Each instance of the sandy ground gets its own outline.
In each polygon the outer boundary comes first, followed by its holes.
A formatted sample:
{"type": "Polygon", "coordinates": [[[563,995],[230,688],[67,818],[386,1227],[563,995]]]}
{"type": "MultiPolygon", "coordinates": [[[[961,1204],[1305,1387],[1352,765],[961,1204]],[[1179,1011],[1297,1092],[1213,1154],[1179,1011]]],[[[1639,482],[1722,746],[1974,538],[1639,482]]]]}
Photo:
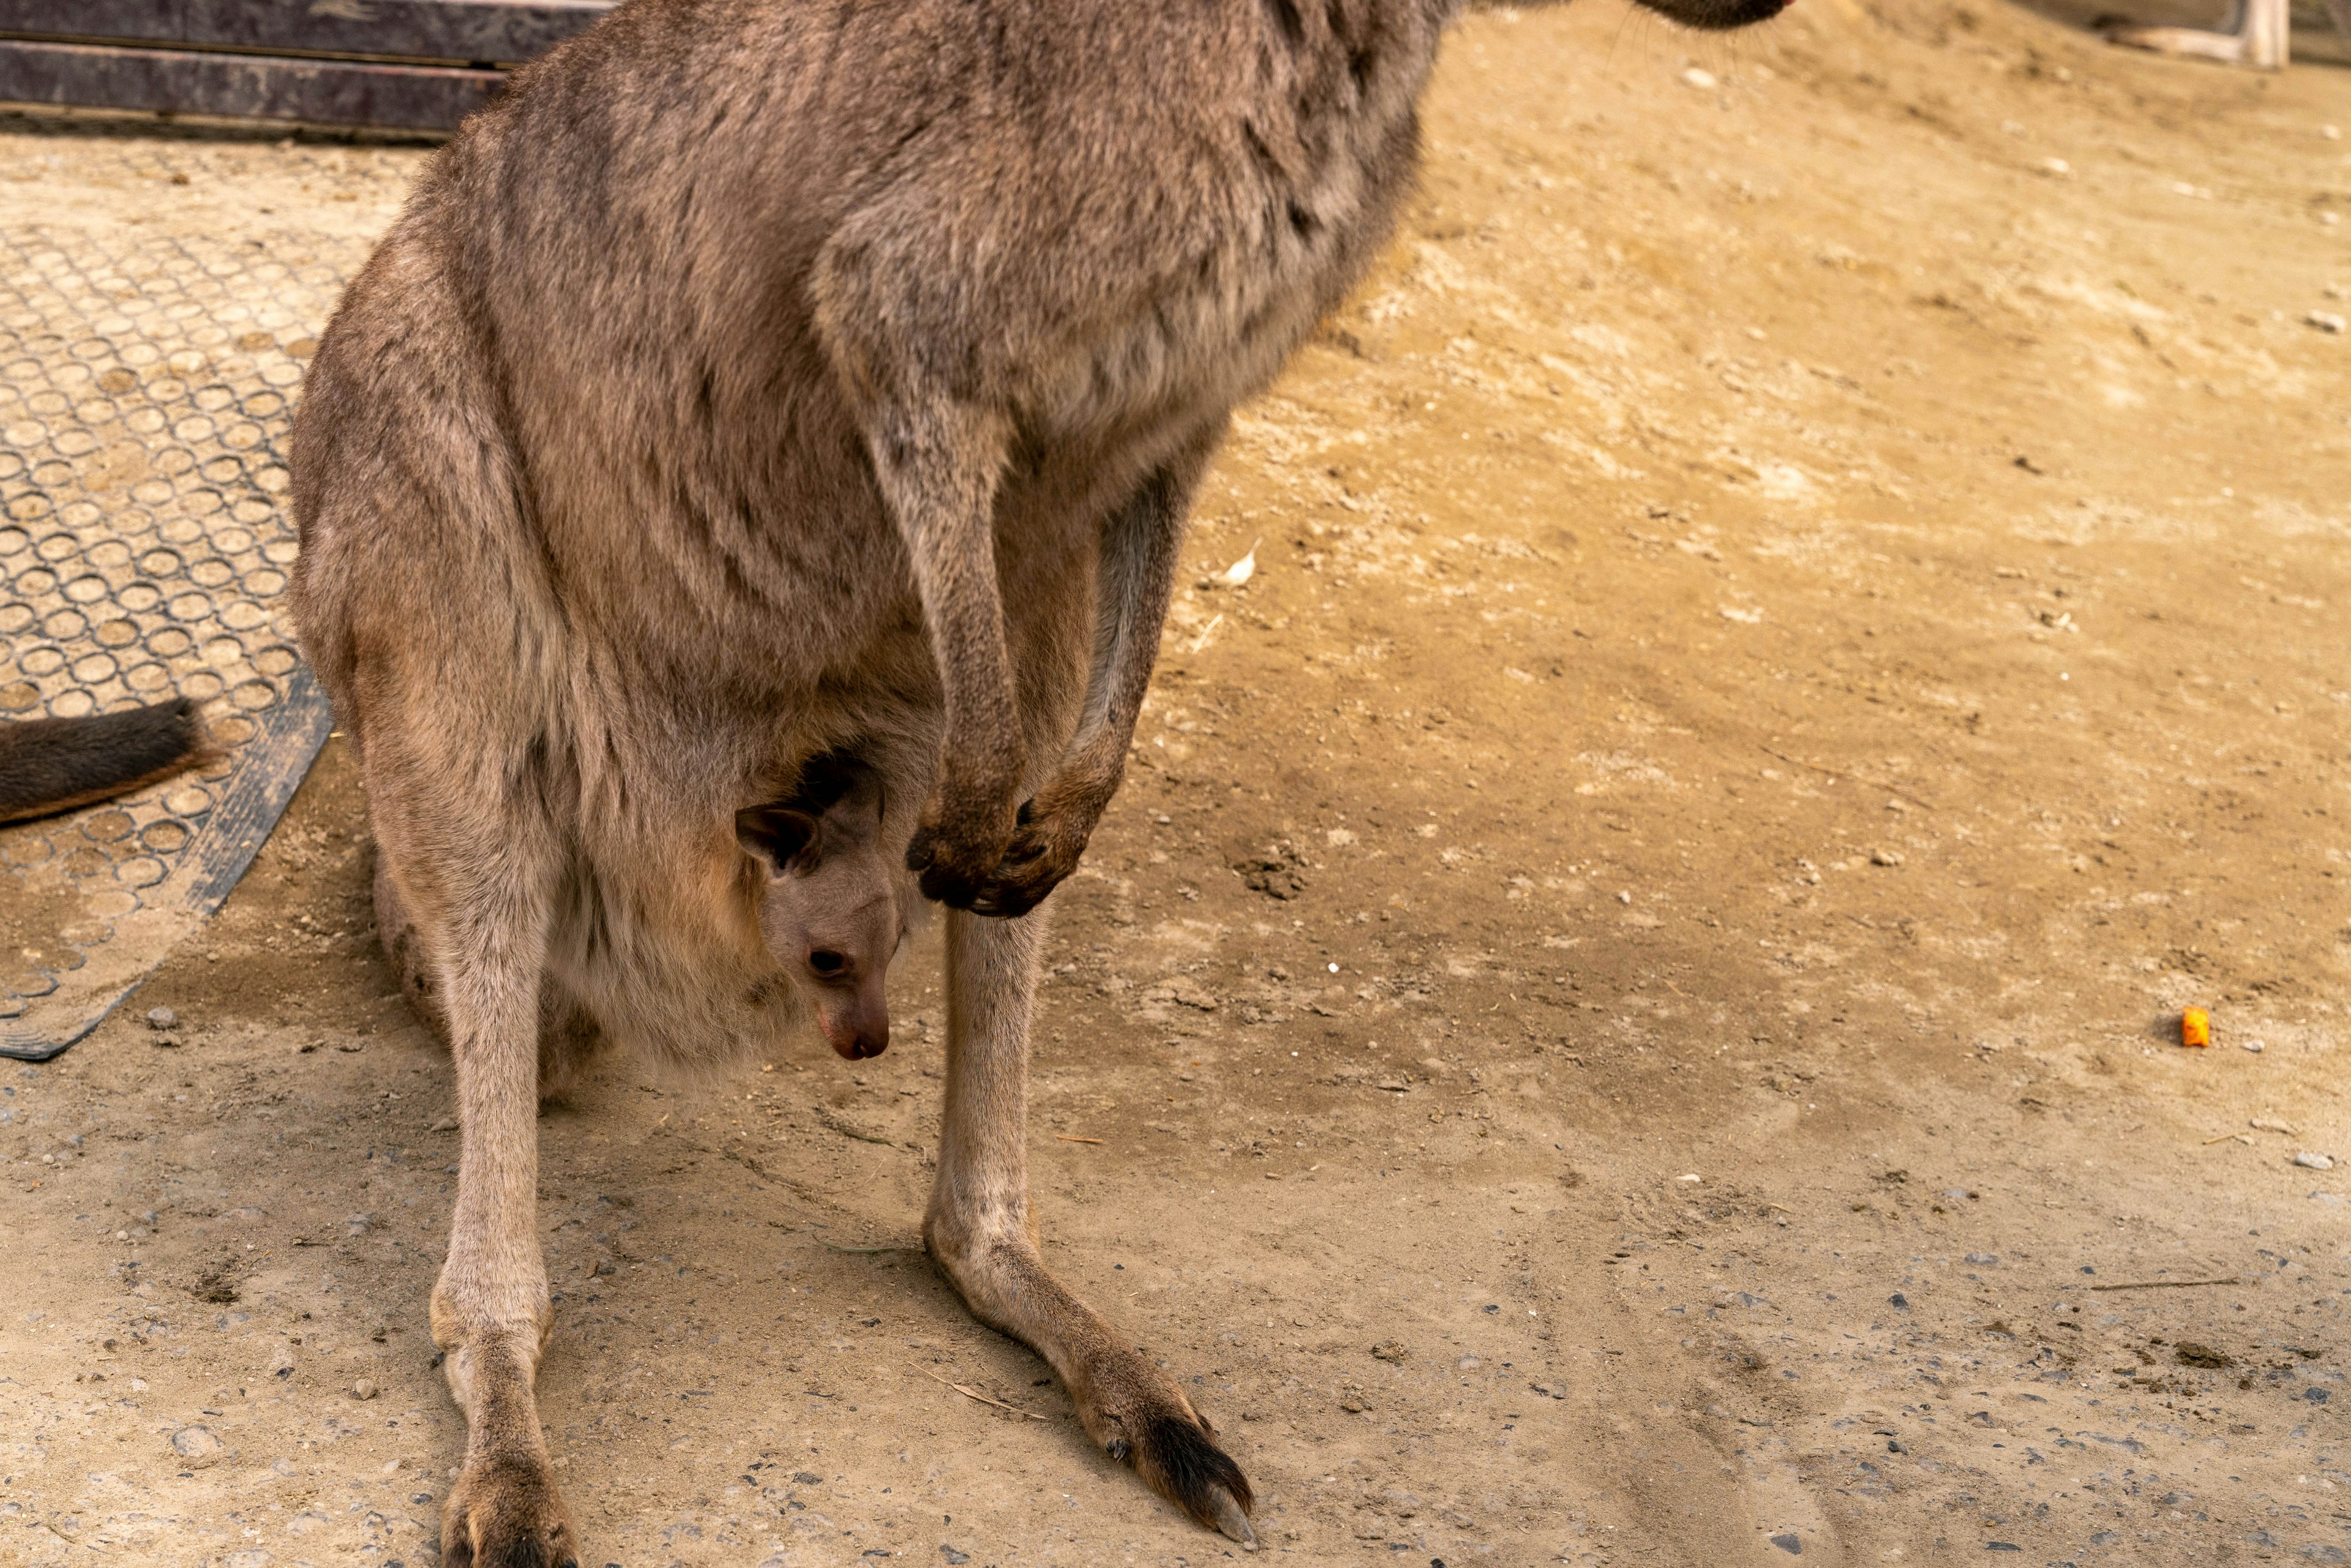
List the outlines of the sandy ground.
{"type": "MultiPolygon", "coordinates": [[[[1817,0],[1761,33],[1697,41],[1614,6],[1477,16],[1452,43],[1430,105],[1426,188],[1375,276],[1241,425],[1208,496],[1129,785],[1061,907],[1038,1055],[1035,1174],[1055,1265],[1184,1376],[1257,1483],[1269,1552],[1312,1564],[1866,1563],[2217,1563],[2351,1560],[2344,1175],[2293,1163],[2351,1153],[2341,1071],[2351,1053],[2351,340],[2311,320],[2351,310],[2351,75],[2322,65],[2273,79],[2133,56],[1999,5],[1817,0]],[[2214,1048],[2177,1047],[2182,1005],[2213,1009],[2214,1048]],[[1259,570],[1237,591],[1207,580],[1254,545],[1259,570]]],[[[425,1329],[454,1172],[447,1065],[398,1000],[370,930],[362,807],[350,758],[332,745],[245,886],[119,1019],[56,1064],[0,1078],[6,1311],[0,1322],[0,1563],[428,1563],[461,1436],[425,1329]],[[137,1016],[160,1004],[184,1020],[172,1051],[137,1016]]],[[[935,937],[901,962],[893,1050],[852,1070],[821,1047],[706,1087],[610,1073],[543,1123],[542,1221],[559,1305],[541,1405],[591,1563],[1197,1563],[1227,1553],[1092,1450],[1039,1362],[967,1320],[917,1250],[941,1051],[935,937]]],[[[193,135],[123,137],[15,120],[0,126],[0,222],[380,227],[423,153],[193,135]]]]}

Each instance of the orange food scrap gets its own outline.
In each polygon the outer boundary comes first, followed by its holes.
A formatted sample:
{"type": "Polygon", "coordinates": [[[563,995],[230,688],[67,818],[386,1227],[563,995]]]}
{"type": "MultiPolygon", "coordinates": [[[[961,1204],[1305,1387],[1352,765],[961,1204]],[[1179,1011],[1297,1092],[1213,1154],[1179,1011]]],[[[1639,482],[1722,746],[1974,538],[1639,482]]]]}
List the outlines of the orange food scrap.
{"type": "Polygon", "coordinates": [[[2183,1010],[2181,1020],[2181,1042],[2183,1047],[2204,1048],[2210,1046],[2210,1029],[2209,1014],[2205,1009],[2189,1008],[2183,1010]]]}

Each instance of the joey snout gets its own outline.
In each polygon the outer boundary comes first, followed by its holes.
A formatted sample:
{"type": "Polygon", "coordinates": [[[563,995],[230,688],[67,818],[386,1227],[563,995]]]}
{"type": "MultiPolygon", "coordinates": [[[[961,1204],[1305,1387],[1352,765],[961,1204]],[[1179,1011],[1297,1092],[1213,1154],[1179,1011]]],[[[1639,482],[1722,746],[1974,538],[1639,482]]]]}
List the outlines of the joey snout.
{"type": "Polygon", "coordinates": [[[872,984],[839,988],[827,986],[819,991],[815,1003],[820,1030],[838,1054],[852,1061],[880,1056],[888,1047],[890,1035],[886,994],[877,977],[872,984]]]}

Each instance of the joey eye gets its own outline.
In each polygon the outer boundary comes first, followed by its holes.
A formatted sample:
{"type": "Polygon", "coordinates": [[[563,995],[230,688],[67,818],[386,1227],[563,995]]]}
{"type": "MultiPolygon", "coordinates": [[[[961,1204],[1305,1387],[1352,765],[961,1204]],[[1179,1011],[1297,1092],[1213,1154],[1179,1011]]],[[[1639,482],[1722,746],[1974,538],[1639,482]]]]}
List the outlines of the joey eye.
{"type": "Polygon", "coordinates": [[[847,960],[841,953],[828,949],[819,949],[810,954],[808,960],[810,967],[820,976],[831,977],[840,974],[846,967],[847,960]]]}

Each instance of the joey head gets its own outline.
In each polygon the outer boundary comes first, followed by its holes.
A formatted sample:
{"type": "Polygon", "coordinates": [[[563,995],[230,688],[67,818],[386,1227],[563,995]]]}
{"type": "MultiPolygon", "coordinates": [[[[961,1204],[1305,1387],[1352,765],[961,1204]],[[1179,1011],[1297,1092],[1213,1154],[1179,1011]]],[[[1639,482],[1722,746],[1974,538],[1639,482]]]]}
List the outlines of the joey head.
{"type": "Polygon", "coordinates": [[[758,913],[761,935],[780,967],[809,999],[823,1035],[840,1055],[852,1061],[879,1056],[890,1042],[885,974],[909,926],[893,871],[895,856],[883,841],[883,785],[876,771],[852,758],[835,752],[808,766],[795,797],[737,811],[737,838],[767,871],[758,913]]]}

